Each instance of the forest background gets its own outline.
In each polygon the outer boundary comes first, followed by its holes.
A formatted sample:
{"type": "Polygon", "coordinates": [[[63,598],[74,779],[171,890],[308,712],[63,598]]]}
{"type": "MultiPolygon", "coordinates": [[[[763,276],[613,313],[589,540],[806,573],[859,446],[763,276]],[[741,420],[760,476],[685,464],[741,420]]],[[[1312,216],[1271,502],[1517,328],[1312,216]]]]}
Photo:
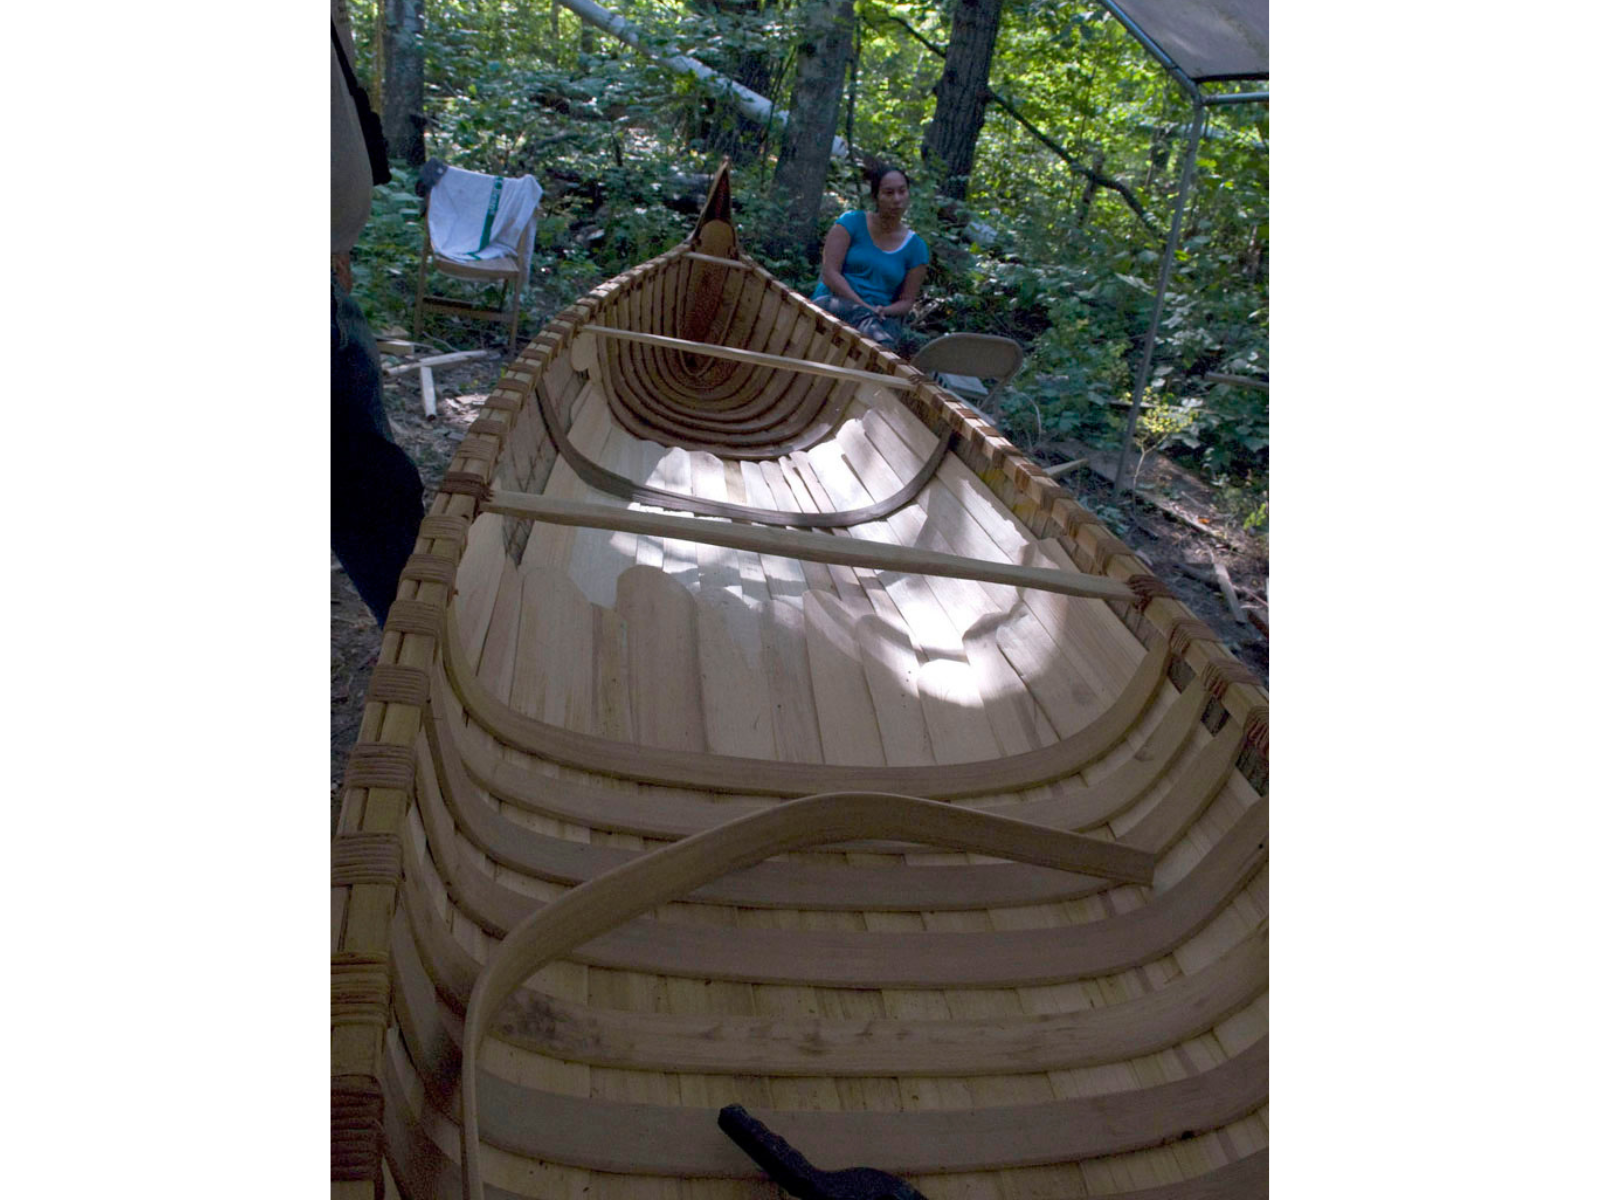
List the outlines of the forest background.
{"type": "MultiPolygon", "coordinates": [[[[682,241],[697,212],[696,182],[726,155],[734,161],[736,207],[745,248],[787,284],[808,294],[816,282],[821,234],[843,210],[869,206],[861,165],[902,165],[915,181],[909,223],[929,241],[934,260],[912,323],[919,338],[957,330],[1013,336],[1028,359],[992,414],[1011,440],[1046,462],[1067,457],[1062,445],[1118,446],[1147,329],[1193,109],[1188,98],[1100,4],[1049,0],[616,0],[607,7],[639,33],[638,50],[608,36],[553,0],[346,0],[361,77],[384,121],[394,179],[375,191],[373,215],[355,252],[356,294],[375,325],[409,326],[421,229],[415,174],[426,157],[496,174],[535,174],[545,189],[528,305],[533,327],[599,282],[682,241]],[[794,114],[790,122],[751,119],[712,84],[662,65],[672,55],[689,55],[794,114]],[[828,156],[831,136],[847,140],[850,159],[828,156]]],[[[1268,518],[1268,421],[1266,389],[1214,380],[1219,374],[1265,383],[1268,366],[1268,123],[1265,103],[1208,110],[1138,433],[1139,448],[1156,447],[1211,483],[1236,520],[1264,537],[1268,518]]],[[[461,327],[445,336],[475,343],[482,328],[461,327]]]]}

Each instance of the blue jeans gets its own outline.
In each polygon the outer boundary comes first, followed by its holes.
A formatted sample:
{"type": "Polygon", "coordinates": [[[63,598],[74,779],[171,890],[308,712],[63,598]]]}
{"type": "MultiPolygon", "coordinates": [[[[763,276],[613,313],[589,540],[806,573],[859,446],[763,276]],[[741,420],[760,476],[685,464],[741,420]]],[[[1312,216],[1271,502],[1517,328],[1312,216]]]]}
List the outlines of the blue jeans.
{"type": "Polygon", "coordinates": [[[335,280],[332,291],[331,440],[331,546],[362,599],[382,626],[396,594],[400,573],[413,550],[422,517],[423,485],[416,465],[395,442],[383,407],[381,369],[374,339],[359,307],[335,280]]]}

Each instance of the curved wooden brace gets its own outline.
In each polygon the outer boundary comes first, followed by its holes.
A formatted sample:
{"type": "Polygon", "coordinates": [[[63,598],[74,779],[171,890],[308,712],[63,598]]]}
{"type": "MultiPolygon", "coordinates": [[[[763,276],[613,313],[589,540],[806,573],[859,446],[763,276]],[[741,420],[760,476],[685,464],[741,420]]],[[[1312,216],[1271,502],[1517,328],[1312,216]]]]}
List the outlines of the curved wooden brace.
{"type": "MultiPolygon", "coordinates": [[[[980,935],[951,932],[873,932],[776,928],[753,940],[745,930],[645,918],[622,923],[569,955],[574,962],[609,969],[760,984],[853,988],[874,987],[921,989],[1042,986],[1114,973],[1144,965],[1181,945],[1221,911],[1258,873],[1266,860],[1266,810],[1261,803],[1248,810],[1206,857],[1174,885],[1127,912],[1068,926],[1001,930],[980,935]]],[[[464,869],[451,893],[460,916],[487,931],[519,924],[483,874],[464,869]]],[[[408,833],[401,838],[407,870],[421,870],[425,851],[408,833]]],[[[530,898],[522,903],[537,913],[549,905],[530,898]]],[[[453,866],[436,858],[441,875],[453,866]]]]}
{"type": "MultiPolygon", "coordinates": [[[[857,911],[944,911],[1043,904],[1095,894],[1110,885],[1098,877],[1020,863],[900,866],[864,871],[855,867],[786,862],[760,863],[718,880],[684,898],[688,901],[741,907],[857,911]]],[[[433,779],[419,778],[418,799],[430,841],[456,836],[441,823],[448,820],[492,862],[525,875],[569,886],[584,883],[637,858],[644,852],[546,836],[502,816],[493,806],[475,799],[459,751],[435,714],[425,714],[424,727],[432,757],[433,779]]],[[[519,920],[531,909],[527,895],[495,885],[519,920]]],[[[723,811],[719,824],[731,814],[723,811]]]]}
{"type": "MultiPolygon", "coordinates": [[[[496,798],[528,812],[581,825],[654,839],[678,840],[757,808],[674,796],[646,796],[566,779],[558,780],[488,756],[466,739],[464,719],[450,704],[433,709],[440,737],[446,740],[471,782],[496,798]]],[[[1244,743],[1244,723],[1231,720],[1175,778],[1160,802],[1118,839],[1161,855],[1179,838],[1226,782],[1244,743]]],[[[1158,748],[1147,761],[1142,749],[1107,778],[1064,797],[1017,802],[989,811],[1057,829],[1081,831],[1103,822],[1133,803],[1157,780],[1144,778],[1152,763],[1162,757],[1158,748]]],[[[1179,701],[1146,747],[1163,737],[1168,724],[1181,714],[1179,701]]],[[[434,678],[442,696],[448,685],[441,673],[434,678]]]]}
{"type": "MultiPolygon", "coordinates": [[[[479,1154],[479,1050],[494,1012],[530,974],[588,941],[723,874],[752,865],[776,854],[850,839],[908,837],[976,852],[1072,869],[1077,840],[1027,824],[905,796],[846,792],[807,797],[730,823],[645,855],[604,877],[567,892],[510,931],[480,973],[469,1002],[463,1030],[462,1147],[466,1187],[471,1200],[483,1200],[479,1154]]],[[[878,1149],[897,1143],[900,1154],[912,1153],[904,1138],[913,1127],[924,1136],[934,1132],[931,1126],[952,1125],[946,1134],[969,1142],[975,1127],[982,1126],[987,1136],[1010,1140],[1005,1130],[1018,1128],[1016,1113],[987,1112],[921,1113],[913,1125],[871,1120],[872,1114],[850,1114],[850,1120],[880,1126],[878,1149]],[[1011,1118],[994,1125],[996,1114],[1011,1118]]],[[[1243,1063],[1265,1083],[1264,1041],[1259,1056],[1250,1051],[1213,1072],[1235,1074],[1243,1063]]],[[[1187,1081],[1166,1086],[1210,1100],[1212,1090],[1187,1081]]],[[[1175,1112],[1186,1107],[1175,1094],[1166,1106],[1175,1112]]],[[[1096,1108],[1114,1100],[1100,1096],[1096,1108]]],[[[1055,1150],[1039,1161],[1055,1161],[1055,1150]]],[[[901,1160],[885,1168],[906,1167],[901,1160]]]]}
{"type": "Polygon", "coordinates": [[[542,383],[534,386],[539,412],[557,450],[582,481],[596,489],[631,502],[707,516],[778,526],[813,528],[843,528],[883,518],[914,501],[935,474],[954,441],[954,433],[945,438],[912,479],[890,497],[857,509],[816,513],[793,510],[774,510],[700,498],[640,483],[612,471],[586,456],[572,441],[563,427],[542,383]]]}
{"type": "Polygon", "coordinates": [[[1129,682],[1113,703],[1082,729],[1047,747],[999,758],[920,767],[852,766],[774,761],[636,745],[577,732],[520,714],[482,687],[465,653],[453,606],[446,613],[442,655],[450,684],[471,717],[508,746],[558,763],[600,774],[677,787],[757,795],[802,796],[828,791],[863,790],[948,798],[1020,791],[1074,774],[1116,745],[1144,712],[1162,683],[1169,650],[1163,643],[1148,651],[1129,682]]]}

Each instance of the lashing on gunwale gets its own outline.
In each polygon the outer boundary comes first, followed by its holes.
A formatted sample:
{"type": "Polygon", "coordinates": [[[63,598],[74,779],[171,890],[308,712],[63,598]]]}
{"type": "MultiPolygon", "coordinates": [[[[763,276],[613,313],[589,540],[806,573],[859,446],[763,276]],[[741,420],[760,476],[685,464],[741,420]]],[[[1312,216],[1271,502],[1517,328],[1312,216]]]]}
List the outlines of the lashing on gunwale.
{"type": "Polygon", "coordinates": [[[932,382],[783,288],[738,249],[724,172],[689,242],[609,282],[556,318],[508,369],[458,451],[401,582],[346,785],[332,868],[334,1172],[336,1194],[462,1195],[465,1154],[476,1196],[729,1200],[771,1190],[715,1125],[720,1106],[742,1104],[827,1169],[865,1164],[901,1173],[928,1197],[1107,1195],[1142,1200],[1266,1194],[1266,695],[1097,519],[932,382]]]}

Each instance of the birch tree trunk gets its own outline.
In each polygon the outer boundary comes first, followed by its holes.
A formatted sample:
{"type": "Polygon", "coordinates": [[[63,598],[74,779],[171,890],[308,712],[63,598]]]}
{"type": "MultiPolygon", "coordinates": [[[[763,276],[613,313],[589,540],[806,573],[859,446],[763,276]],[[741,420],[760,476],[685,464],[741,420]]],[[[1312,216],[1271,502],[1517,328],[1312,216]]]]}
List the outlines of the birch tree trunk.
{"type": "Polygon", "coordinates": [[[935,113],[925,133],[922,149],[923,161],[935,164],[940,168],[939,191],[955,199],[966,198],[969,178],[974,167],[976,146],[984,117],[989,72],[997,36],[1002,0],[952,0],[952,33],[945,60],[945,70],[934,92],[937,98],[935,113]]]}
{"type": "MultiPolygon", "coordinates": [[[[728,96],[717,96],[705,99],[701,117],[691,136],[705,138],[706,149],[713,154],[726,154],[737,164],[747,162],[764,152],[764,142],[770,121],[757,119],[744,112],[737,100],[728,96]]],[[[706,53],[705,59],[713,68],[759,95],[770,96],[783,49],[781,45],[766,44],[754,49],[744,46],[738,49],[706,53]]],[[[692,7],[701,12],[715,15],[725,29],[730,25],[741,34],[754,28],[765,16],[766,0],[691,0],[692,7]]]]}
{"type": "Polygon", "coordinates": [[[424,0],[383,0],[377,76],[381,81],[379,106],[385,139],[390,157],[412,166],[421,166],[425,156],[422,131],[423,56],[421,36],[424,0]]]}
{"type": "Polygon", "coordinates": [[[854,20],[853,0],[811,0],[801,27],[801,41],[796,53],[796,76],[779,161],[774,174],[771,193],[784,204],[784,230],[773,241],[775,247],[815,258],[820,248],[817,220],[831,157],[849,59],[854,20]]]}

